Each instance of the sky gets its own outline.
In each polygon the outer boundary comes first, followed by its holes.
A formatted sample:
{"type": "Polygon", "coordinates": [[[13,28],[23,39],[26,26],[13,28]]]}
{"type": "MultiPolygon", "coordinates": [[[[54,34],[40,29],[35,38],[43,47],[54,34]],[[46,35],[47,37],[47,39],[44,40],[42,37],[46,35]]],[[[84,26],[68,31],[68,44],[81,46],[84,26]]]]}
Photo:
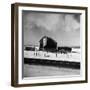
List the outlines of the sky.
{"type": "Polygon", "coordinates": [[[80,14],[78,14],[72,13],[74,14],[66,13],[55,13],[43,12],[27,11],[22,11],[22,29],[24,32],[24,45],[37,45],[39,44],[39,40],[44,36],[46,36],[50,37],[55,40],[58,44],[58,46],[80,46],[80,14]]]}

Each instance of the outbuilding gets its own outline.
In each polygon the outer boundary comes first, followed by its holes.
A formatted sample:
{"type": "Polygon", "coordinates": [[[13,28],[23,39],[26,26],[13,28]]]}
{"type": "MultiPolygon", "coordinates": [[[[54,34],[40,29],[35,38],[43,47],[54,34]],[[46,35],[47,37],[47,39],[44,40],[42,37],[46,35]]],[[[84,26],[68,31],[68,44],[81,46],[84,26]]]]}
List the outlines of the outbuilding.
{"type": "Polygon", "coordinates": [[[40,50],[44,50],[54,52],[57,50],[57,42],[51,38],[46,36],[44,36],[44,38],[43,36],[39,42],[40,42],[40,50]]]}

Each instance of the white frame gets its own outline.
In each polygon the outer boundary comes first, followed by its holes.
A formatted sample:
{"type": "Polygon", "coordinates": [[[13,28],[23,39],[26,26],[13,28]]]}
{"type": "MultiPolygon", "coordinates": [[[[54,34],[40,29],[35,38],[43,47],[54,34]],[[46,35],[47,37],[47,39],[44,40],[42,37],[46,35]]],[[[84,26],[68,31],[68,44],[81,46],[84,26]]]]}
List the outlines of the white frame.
{"type": "Polygon", "coordinates": [[[19,78],[19,82],[17,83],[21,84],[36,83],[46,83],[47,81],[50,82],[55,82],[70,81],[85,80],[85,47],[84,49],[85,45],[85,11],[83,10],[79,10],[65,9],[56,9],[52,8],[54,9],[50,8],[46,8],[34,7],[25,7],[21,6],[19,7],[18,8],[18,13],[19,19],[18,18],[19,22],[18,20],[19,23],[18,24],[19,28],[18,26],[19,34],[19,41],[18,42],[19,46],[18,44],[19,48],[19,52],[18,63],[21,63],[19,64],[18,65],[19,69],[18,72],[19,70],[18,74],[19,78]],[[81,71],[79,77],[78,75],[76,76],[77,75],[70,77],[66,76],[68,77],[58,77],[54,76],[52,79],[52,76],[48,77],[44,77],[44,79],[32,77],[24,78],[22,80],[22,49],[21,51],[22,47],[22,37],[21,39],[22,35],[22,10],[26,10],[41,11],[45,11],[54,12],[52,11],[56,12],[60,12],[64,13],[62,12],[73,13],[81,13],[81,21],[82,19],[81,24],[81,31],[80,29],[81,37],[80,35],[81,39],[80,42],[82,45],[81,46],[82,56],[81,54],[82,58],[81,56],[82,60],[81,67],[81,71]]]}

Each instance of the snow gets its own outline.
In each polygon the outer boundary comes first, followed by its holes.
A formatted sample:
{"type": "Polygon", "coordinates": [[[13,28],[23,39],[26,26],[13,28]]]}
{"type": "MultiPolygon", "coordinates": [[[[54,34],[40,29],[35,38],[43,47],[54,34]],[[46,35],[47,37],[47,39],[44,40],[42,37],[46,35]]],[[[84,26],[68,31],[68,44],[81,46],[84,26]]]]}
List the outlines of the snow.
{"type": "Polygon", "coordinates": [[[65,54],[57,53],[57,56],[56,53],[49,52],[43,51],[28,51],[24,50],[24,58],[29,58],[42,59],[42,60],[46,59],[50,60],[63,61],[77,62],[81,62],[80,55],[81,57],[80,52],[80,50],[78,49],[79,50],[74,49],[76,50],[72,50],[76,52],[73,52],[65,54]]]}

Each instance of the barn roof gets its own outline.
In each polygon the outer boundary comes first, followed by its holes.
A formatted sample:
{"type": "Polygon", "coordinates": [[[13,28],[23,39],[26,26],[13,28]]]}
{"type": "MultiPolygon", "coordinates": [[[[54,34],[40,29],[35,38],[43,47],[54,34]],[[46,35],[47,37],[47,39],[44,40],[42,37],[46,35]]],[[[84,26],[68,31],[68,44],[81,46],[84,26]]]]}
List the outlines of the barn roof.
{"type": "Polygon", "coordinates": [[[50,37],[46,36],[43,36],[40,40],[39,42],[42,42],[43,38],[46,38],[54,42],[55,43],[57,43],[55,40],[50,37]]]}

